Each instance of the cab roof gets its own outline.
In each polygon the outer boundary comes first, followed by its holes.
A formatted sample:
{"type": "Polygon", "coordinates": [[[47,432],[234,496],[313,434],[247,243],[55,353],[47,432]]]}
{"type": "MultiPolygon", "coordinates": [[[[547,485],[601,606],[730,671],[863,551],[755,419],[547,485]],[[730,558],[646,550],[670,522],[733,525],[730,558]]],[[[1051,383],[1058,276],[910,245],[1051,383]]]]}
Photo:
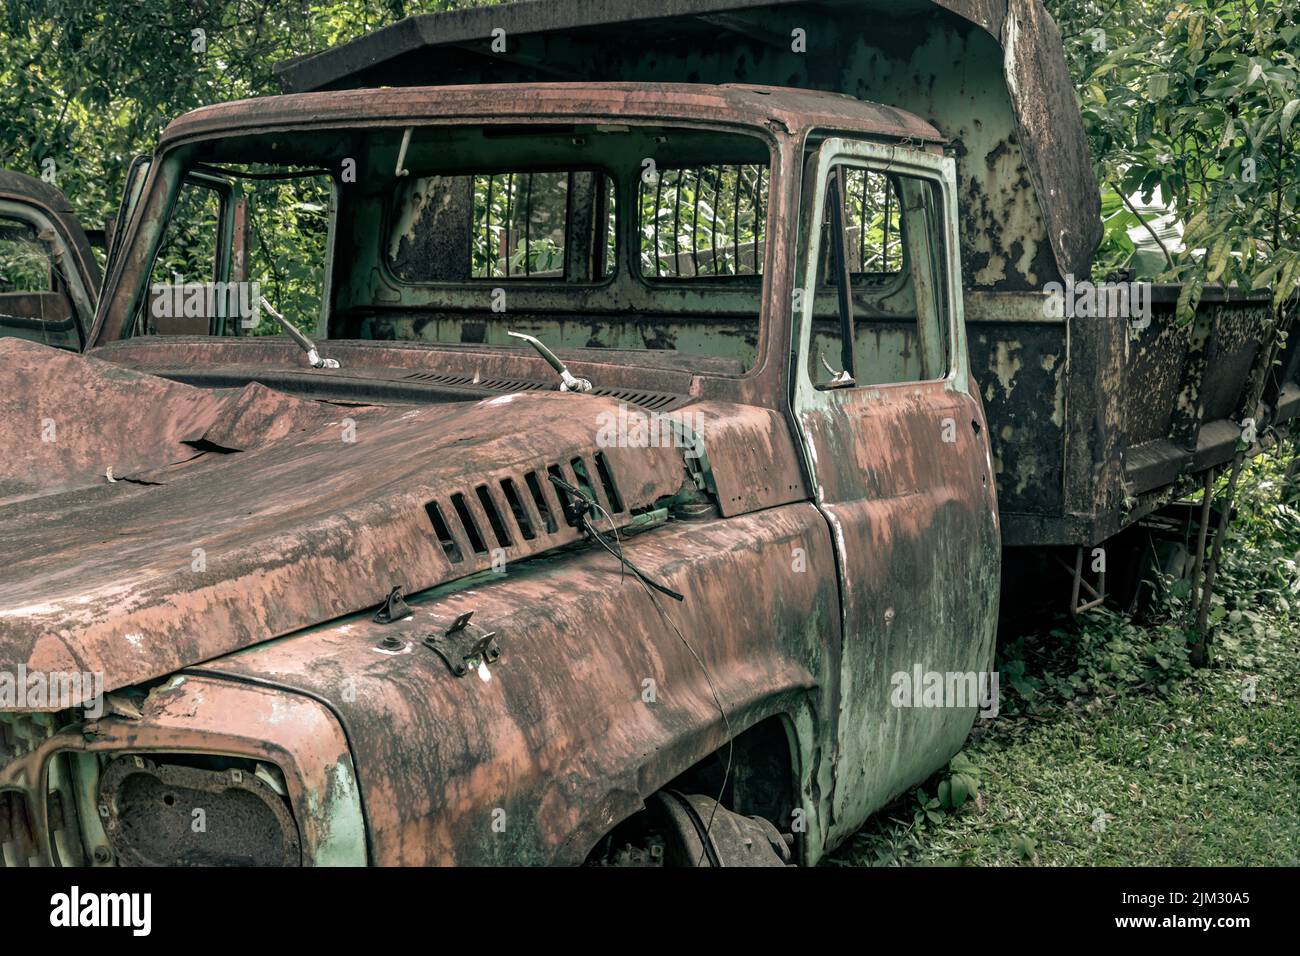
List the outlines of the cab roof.
{"type": "Polygon", "coordinates": [[[673,120],[722,123],[761,128],[774,122],[793,133],[814,128],[841,130],[912,142],[918,146],[943,143],[943,137],[931,124],[906,111],[830,92],[734,84],[710,85],[681,83],[588,82],[472,85],[367,89],[292,94],[235,101],[197,109],[171,122],[160,140],[163,148],[185,140],[267,129],[333,126],[380,126],[444,120],[538,119],[553,122],[558,117],[607,123],[613,120],[673,120]]]}

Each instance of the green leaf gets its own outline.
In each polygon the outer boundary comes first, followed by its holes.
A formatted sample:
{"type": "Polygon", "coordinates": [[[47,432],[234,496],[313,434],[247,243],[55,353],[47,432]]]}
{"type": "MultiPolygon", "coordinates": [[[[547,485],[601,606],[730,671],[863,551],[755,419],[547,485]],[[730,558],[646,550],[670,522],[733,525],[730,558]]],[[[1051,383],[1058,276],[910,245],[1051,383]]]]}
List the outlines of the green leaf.
{"type": "Polygon", "coordinates": [[[962,774],[954,774],[950,782],[950,799],[952,807],[959,808],[963,805],[971,794],[971,789],[969,785],[969,778],[962,774]]]}
{"type": "Polygon", "coordinates": [[[1279,273],[1279,279],[1274,288],[1273,305],[1275,309],[1280,308],[1283,302],[1296,290],[1297,280],[1300,276],[1300,256],[1290,260],[1279,273]]]}
{"type": "Polygon", "coordinates": [[[1268,287],[1277,275],[1286,265],[1287,261],[1283,259],[1276,259],[1261,271],[1257,272],[1254,276],[1250,287],[1252,291],[1268,287]]]}
{"type": "Polygon", "coordinates": [[[978,773],[978,769],[974,763],[970,761],[964,752],[959,752],[950,759],[949,767],[952,772],[957,773],[978,773]]]}
{"type": "Polygon", "coordinates": [[[1206,258],[1208,271],[1206,279],[1209,282],[1216,282],[1222,275],[1230,259],[1231,245],[1232,247],[1231,237],[1227,235],[1220,235],[1211,245],[1206,258]]]}
{"type": "Polygon", "coordinates": [[[1018,856],[1022,859],[1032,859],[1036,853],[1036,844],[1033,839],[1025,835],[1018,835],[1013,842],[1013,848],[1018,856]]]}
{"type": "Polygon", "coordinates": [[[1195,240],[1208,223],[1209,214],[1207,209],[1202,209],[1195,213],[1185,226],[1183,236],[1185,244],[1190,246],[1195,244],[1195,240]]]}
{"type": "Polygon", "coordinates": [[[1185,324],[1190,323],[1194,318],[1203,288],[1203,280],[1198,276],[1184,283],[1180,292],[1176,308],[1176,317],[1179,322],[1185,324]]]}
{"type": "Polygon", "coordinates": [[[1296,114],[1300,109],[1300,98],[1295,98],[1286,103],[1281,112],[1280,128],[1281,136],[1285,139],[1296,114]]]}
{"type": "Polygon", "coordinates": [[[1144,144],[1151,138],[1155,111],[1155,105],[1149,102],[1144,104],[1138,112],[1135,131],[1135,138],[1138,145],[1144,144]]]}

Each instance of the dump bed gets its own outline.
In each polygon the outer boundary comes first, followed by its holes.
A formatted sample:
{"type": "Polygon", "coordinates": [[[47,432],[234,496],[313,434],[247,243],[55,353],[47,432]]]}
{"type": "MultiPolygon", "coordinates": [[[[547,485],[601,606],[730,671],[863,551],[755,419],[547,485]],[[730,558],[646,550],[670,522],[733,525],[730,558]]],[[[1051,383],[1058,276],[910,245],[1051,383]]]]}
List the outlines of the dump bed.
{"type": "Polygon", "coordinates": [[[894,106],[924,117],[945,135],[958,172],[961,252],[971,364],[985,403],[998,478],[1005,544],[1013,546],[1095,544],[1149,511],[1208,468],[1231,460],[1244,417],[1287,419],[1300,410],[1294,360],[1266,383],[1263,416],[1251,406],[1265,358],[1259,346],[1270,313],[1268,299],[1207,290],[1194,323],[1174,322],[1178,286],[1155,287],[1149,324],[1133,326],[1126,318],[1054,316],[1046,301],[1050,284],[1087,280],[1100,231],[1098,190],[1058,30],[1039,0],[668,0],[652,5],[635,0],[538,0],[413,17],[336,48],[279,65],[281,83],[291,92],[359,87],[565,81],[637,81],[759,84],[828,90],[894,106]]]}
{"type": "Polygon", "coordinates": [[[1263,408],[1248,408],[1264,369],[1261,333],[1271,318],[1271,295],[1244,295],[1219,288],[1206,288],[1193,323],[1180,323],[1174,318],[1180,285],[1153,285],[1150,321],[1090,317],[1050,318],[1043,293],[967,292],[965,305],[972,370],[985,404],[998,478],[1004,541],[1008,546],[1087,545],[1098,543],[1161,505],[1172,494],[1189,489],[1207,469],[1231,461],[1246,418],[1254,417],[1263,436],[1264,422],[1290,420],[1300,411],[1294,361],[1289,357],[1263,388],[1263,408]]]}

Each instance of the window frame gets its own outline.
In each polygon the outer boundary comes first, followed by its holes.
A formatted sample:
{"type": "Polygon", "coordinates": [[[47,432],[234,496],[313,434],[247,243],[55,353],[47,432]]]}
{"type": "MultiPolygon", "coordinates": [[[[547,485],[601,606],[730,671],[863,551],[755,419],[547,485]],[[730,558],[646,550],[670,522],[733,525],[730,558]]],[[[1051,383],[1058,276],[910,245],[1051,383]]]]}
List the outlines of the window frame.
{"type": "MultiPolygon", "coordinates": [[[[909,251],[907,247],[906,225],[901,209],[902,197],[895,192],[895,197],[899,202],[897,242],[899,243],[900,267],[896,272],[850,272],[852,287],[872,290],[882,296],[894,295],[906,285],[909,277],[911,264],[909,251]]],[[[882,170],[862,165],[854,167],[883,175],[892,192],[895,178],[891,170],[882,170]]],[[[833,292],[836,287],[828,283],[819,288],[824,292],[833,292]]]]}
{"type": "Polygon", "coordinates": [[[48,246],[49,264],[52,271],[56,262],[60,262],[61,280],[65,287],[64,292],[72,304],[77,342],[75,349],[63,345],[53,346],[67,350],[84,351],[89,340],[87,325],[93,318],[98,303],[96,292],[87,286],[87,281],[77,263],[70,240],[57,220],[41,207],[21,201],[0,197],[0,217],[27,224],[36,232],[38,241],[48,246]]]}
{"type": "MultiPolygon", "coordinates": [[[[774,241],[766,243],[755,317],[757,322],[752,361],[736,373],[704,367],[690,374],[734,387],[763,378],[788,362],[788,302],[789,266],[776,258],[790,255],[796,231],[783,223],[797,214],[795,193],[801,169],[798,152],[804,129],[794,135],[782,124],[730,114],[711,119],[669,110],[660,114],[619,117],[620,124],[708,131],[750,137],[762,145],[769,170],[769,198],[765,229],[774,241]],[[779,284],[781,304],[775,302],[779,284]]],[[[148,274],[177,179],[191,164],[191,157],[223,139],[260,136],[280,129],[273,124],[241,125],[172,138],[156,150],[110,275],[106,279],[87,338],[90,348],[108,347],[131,340],[130,320],[148,290],[148,274]]],[[[661,311],[669,315],[688,313],[720,290],[732,296],[732,288],[704,288],[702,284],[648,285],[627,264],[631,218],[625,216],[618,233],[618,258],[615,272],[598,286],[564,286],[532,282],[515,285],[513,304],[522,308],[553,309],[563,306],[572,289],[583,289],[590,307],[661,311]]],[[[486,126],[546,126],[555,116],[504,111],[498,114],[434,114],[370,121],[327,119],[293,126],[294,134],[348,133],[359,134],[410,126],[418,130],[486,126]]],[[[375,263],[378,281],[390,287],[476,293],[485,286],[454,281],[442,287],[407,287],[388,276],[380,254],[375,263]]],[[[349,202],[335,175],[334,234],[328,252],[333,264],[338,249],[338,225],[349,202]]],[[[635,202],[635,182],[616,174],[616,201],[625,209],[635,202]]],[[[595,124],[608,122],[608,117],[577,112],[562,114],[574,123],[595,124]]],[[[334,296],[339,285],[333,265],[328,271],[330,318],[334,319],[334,296]]],[[[726,313],[751,314],[747,304],[727,303],[726,313]]],[[[654,361],[628,363],[653,370],[665,367],[654,361]]],[[[430,341],[429,348],[446,347],[430,341]]]]}
{"type": "MultiPolygon", "coordinates": [[[[461,168],[412,171],[408,180],[395,181],[387,192],[381,221],[382,247],[378,258],[385,279],[402,288],[419,289],[476,289],[503,283],[507,289],[578,289],[587,290],[604,288],[618,281],[622,265],[623,240],[621,219],[622,213],[616,171],[606,163],[593,163],[579,166],[545,164],[523,168],[485,167],[461,168]],[[395,223],[398,192],[406,182],[437,176],[446,177],[469,176],[497,176],[542,173],[597,173],[604,177],[607,184],[613,185],[614,201],[613,205],[615,249],[610,267],[601,280],[571,281],[564,275],[540,278],[528,275],[490,276],[414,281],[404,279],[396,274],[388,251],[395,223]]],[[[569,244],[569,204],[566,196],[565,231],[565,261],[567,265],[569,244]]]]}
{"type": "MultiPolygon", "coordinates": [[[[140,202],[140,197],[165,189],[166,214],[157,221],[135,223],[127,241],[135,245],[143,237],[148,244],[149,254],[119,331],[118,341],[176,337],[135,333],[140,317],[149,307],[153,273],[162,250],[182,191],[187,185],[214,190],[219,198],[218,232],[213,267],[213,282],[237,281],[229,278],[235,273],[234,251],[241,247],[247,256],[248,221],[245,214],[242,240],[236,243],[236,205],[248,201],[238,176],[222,177],[201,161],[195,161],[191,152],[181,149],[156,158],[148,165],[145,182],[133,206],[132,218],[142,208],[147,215],[147,203],[140,202]]],[[[340,196],[338,176],[331,171],[323,171],[329,176],[330,206],[322,271],[321,306],[314,319],[313,334],[321,337],[332,309],[333,277],[340,196]]],[[[100,297],[91,341],[97,340],[102,332],[103,320],[107,317],[108,295],[100,297]]],[[[206,335],[215,342],[254,337],[241,332],[237,323],[234,334],[206,335]]],[[[245,259],[241,281],[249,281],[245,259]]],[[[126,263],[114,262],[111,266],[124,267],[126,263]]]]}
{"type": "Polygon", "coordinates": [[[960,260],[957,251],[956,166],[951,157],[897,147],[869,140],[830,136],[820,141],[805,161],[801,194],[797,260],[793,282],[802,299],[792,329],[791,350],[794,406],[797,410],[835,402],[837,395],[912,388],[928,384],[944,384],[968,393],[969,386],[961,292],[960,260]],[[942,239],[942,249],[930,253],[943,269],[944,301],[937,303],[937,319],[942,325],[938,339],[946,345],[945,367],[942,375],[907,381],[860,385],[836,389],[819,388],[809,373],[815,300],[820,279],[822,223],[826,214],[826,195],[831,169],[841,164],[923,180],[938,191],[936,235],[942,239]]]}

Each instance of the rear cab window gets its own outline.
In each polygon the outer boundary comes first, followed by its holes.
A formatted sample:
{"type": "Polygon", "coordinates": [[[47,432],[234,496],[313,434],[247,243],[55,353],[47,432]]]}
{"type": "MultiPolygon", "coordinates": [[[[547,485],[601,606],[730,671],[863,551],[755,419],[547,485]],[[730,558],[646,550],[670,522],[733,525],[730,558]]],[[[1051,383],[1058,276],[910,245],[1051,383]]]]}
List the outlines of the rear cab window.
{"type": "Polygon", "coordinates": [[[492,279],[598,282],[614,273],[616,241],[614,181],[605,171],[586,169],[519,170],[426,176],[409,180],[397,188],[388,247],[388,266],[400,281],[414,284],[492,279]]]}

